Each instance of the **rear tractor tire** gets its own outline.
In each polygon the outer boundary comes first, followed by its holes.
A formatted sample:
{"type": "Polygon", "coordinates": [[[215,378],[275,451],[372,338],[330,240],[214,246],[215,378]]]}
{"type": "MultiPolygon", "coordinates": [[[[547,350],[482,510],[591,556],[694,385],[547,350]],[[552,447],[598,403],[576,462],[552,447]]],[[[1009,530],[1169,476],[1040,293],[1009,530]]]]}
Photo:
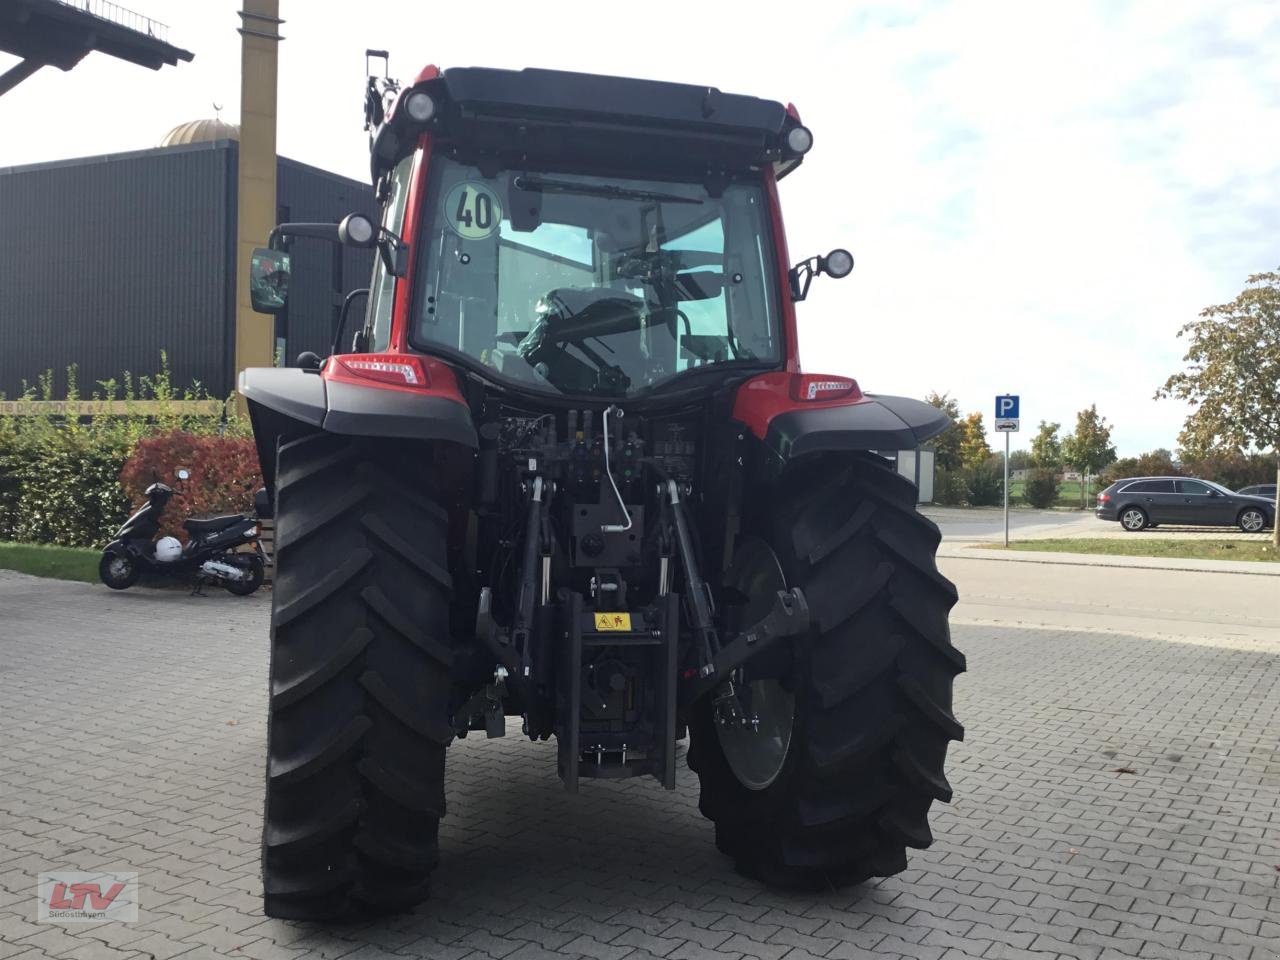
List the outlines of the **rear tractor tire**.
{"type": "Polygon", "coordinates": [[[444,813],[445,748],[454,736],[448,718],[452,650],[448,622],[451,587],[446,554],[446,513],[425,491],[425,476],[411,471],[401,445],[317,433],[280,446],[276,479],[276,552],[272,612],[270,707],[262,864],[265,913],[275,918],[335,920],[410,908],[426,897],[429,874],[437,859],[438,820],[444,813]]]}
{"type": "MultiPolygon", "coordinates": [[[[715,823],[717,845],[746,876],[785,887],[818,888],[895,874],[906,868],[906,848],[926,848],[932,841],[927,815],[934,800],[950,801],[952,792],[943,771],[949,741],[963,738],[963,728],[952,713],[952,679],[966,668],[964,656],[950,644],[948,614],[957,592],[936,569],[937,527],[917,512],[915,487],[871,454],[805,466],[788,475],[760,513],[746,524],[752,540],[769,544],[787,587],[801,587],[811,608],[811,632],[793,640],[789,663],[771,668],[782,677],[751,686],[759,711],[765,765],[743,761],[742,737],[717,724],[709,696],[694,705],[689,762],[701,780],[700,810],[715,823]]],[[[757,591],[773,585],[758,577],[748,579],[757,591]]],[[[751,684],[749,661],[739,687],[751,684]]]]}

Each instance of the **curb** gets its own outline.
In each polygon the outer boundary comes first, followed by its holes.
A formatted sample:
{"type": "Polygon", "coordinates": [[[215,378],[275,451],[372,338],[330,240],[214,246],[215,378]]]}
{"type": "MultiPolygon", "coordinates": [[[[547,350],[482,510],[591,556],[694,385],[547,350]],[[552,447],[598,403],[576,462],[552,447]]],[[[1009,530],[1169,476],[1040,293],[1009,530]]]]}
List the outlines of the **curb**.
{"type": "Polygon", "coordinates": [[[979,548],[961,547],[938,552],[938,557],[1006,562],[1154,570],[1280,577],[1280,563],[1253,561],[1207,560],[1181,560],[1177,558],[1151,558],[1090,554],[1073,554],[1042,551],[1010,551],[1008,556],[1004,551],[986,550],[979,548]],[[1125,559],[1134,562],[1118,562],[1125,559]],[[1273,566],[1277,569],[1264,569],[1273,566]]]}

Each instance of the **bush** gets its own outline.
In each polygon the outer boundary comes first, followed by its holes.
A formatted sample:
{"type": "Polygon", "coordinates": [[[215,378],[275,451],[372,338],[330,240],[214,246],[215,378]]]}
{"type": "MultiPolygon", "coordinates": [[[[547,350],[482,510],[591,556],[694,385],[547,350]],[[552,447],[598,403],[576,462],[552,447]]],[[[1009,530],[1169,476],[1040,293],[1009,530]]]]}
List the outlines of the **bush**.
{"type": "Polygon", "coordinates": [[[960,472],[940,469],[935,472],[933,502],[940,505],[947,505],[951,506],[964,504],[967,493],[967,484],[964,477],[960,472]]]}
{"type": "Polygon", "coordinates": [[[1024,483],[1023,497],[1031,506],[1043,509],[1051,506],[1056,502],[1060,485],[1059,477],[1057,471],[1046,469],[1033,469],[1027,476],[1024,483]]]}
{"type": "Polygon", "coordinates": [[[187,539],[181,524],[184,519],[223,513],[252,512],[254,493],[263,483],[255,445],[250,438],[229,436],[202,436],[179,429],[141,439],[119,473],[119,482],[126,496],[137,507],[146,501],[144,490],[157,479],[174,487],[178,494],[165,514],[161,534],[187,539]],[[190,479],[182,483],[175,482],[175,472],[180,466],[190,470],[190,479]]]}
{"type": "Polygon", "coordinates": [[[1003,480],[1001,471],[993,467],[991,463],[986,463],[966,471],[967,501],[972,506],[993,506],[1001,503],[1003,494],[1003,480]]]}
{"type": "MultiPolygon", "coordinates": [[[[32,407],[16,416],[0,416],[0,539],[86,547],[102,546],[128,514],[131,497],[121,486],[119,477],[137,442],[151,435],[176,431],[227,441],[251,435],[247,421],[233,414],[178,414],[169,405],[170,401],[210,399],[198,385],[179,393],[171,384],[166,359],[162,353],[160,374],[135,378],[127,373],[122,381],[104,381],[90,399],[116,401],[113,411],[82,418],[32,407]],[[155,401],[155,409],[145,414],[133,405],[137,401],[155,401]]],[[[53,400],[51,373],[44,373],[35,387],[27,388],[19,401],[53,400]]],[[[67,369],[67,401],[80,400],[74,365],[67,369]]]]}
{"type": "Polygon", "coordinates": [[[81,423],[74,418],[35,414],[0,418],[0,539],[72,546],[90,546],[102,543],[127,515],[127,504],[116,478],[130,448],[128,435],[101,422],[81,423]]]}
{"type": "Polygon", "coordinates": [[[53,442],[45,443],[35,459],[19,467],[21,496],[12,517],[13,526],[8,539],[24,542],[76,546],[92,546],[106,542],[127,515],[128,503],[115,479],[127,453],[127,447],[115,442],[97,443],[95,438],[82,433],[61,435],[53,442]]]}

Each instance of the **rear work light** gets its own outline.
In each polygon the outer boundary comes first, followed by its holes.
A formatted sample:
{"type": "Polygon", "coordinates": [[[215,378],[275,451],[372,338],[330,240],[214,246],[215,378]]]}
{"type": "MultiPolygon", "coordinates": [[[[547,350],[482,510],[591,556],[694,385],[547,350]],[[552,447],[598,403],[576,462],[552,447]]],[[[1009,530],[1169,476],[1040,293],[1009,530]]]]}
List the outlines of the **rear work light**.
{"type": "Polygon", "coordinates": [[[788,132],[786,138],[787,147],[793,152],[800,155],[807,153],[813,147],[813,136],[810,130],[803,126],[797,125],[788,132]]]}
{"type": "Polygon", "coordinates": [[[404,105],[406,112],[413,120],[424,123],[432,118],[436,112],[435,102],[429,94],[419,91],[408,94],[405,100],[404,105]]]}
{"type": "Polygon", "coordinates": [[[799,401],[812,402],[833,400],[852,396],[860,397],[861,395],[857,382],[851,378],[823,375],[798,374],[793,376],[791,386],[792,398],[799,401]]]}
{"type": "Polygon", "coordinates": [[[429,386],[429,381],[424,367],[418,358],[408,355],[381,356],[375,355],[350,355],[337,357],[340,364],[349,372],[358,376],[399,386],[422,387],[429,386]]]}

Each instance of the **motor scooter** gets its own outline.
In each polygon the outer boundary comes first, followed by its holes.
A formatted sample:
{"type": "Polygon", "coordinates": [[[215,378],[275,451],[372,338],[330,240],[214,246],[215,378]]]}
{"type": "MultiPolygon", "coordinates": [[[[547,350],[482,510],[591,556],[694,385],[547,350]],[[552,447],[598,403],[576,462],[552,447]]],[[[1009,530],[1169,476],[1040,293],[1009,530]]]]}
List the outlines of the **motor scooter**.
{"type": "MultiPolygon", "coordinates": [[[[264,490],[255,499],[256,515],[235,514],[203,519],[189,518],[182,523],[190,538],[185,547],[174,537],[156,538],[164,511],[176,490],[158,480],[145,489],[146,503],[127,519],[104,549],[99,565],[99,575],[104,585],[117,590],[129,589],[144,574],[190,579],[197,591],[205,582],[220,585],[233,594],[241,596],[252,594],[262,584],[265,574],[266,555],[259,541],[259,518],[270,514],[264,490]],[[254,552],[238,552],[236,548],[252,543],[254,552]]],[[[181,468],[175,472],[180,484],[190,478],[189,470],[181,468]]]]}

